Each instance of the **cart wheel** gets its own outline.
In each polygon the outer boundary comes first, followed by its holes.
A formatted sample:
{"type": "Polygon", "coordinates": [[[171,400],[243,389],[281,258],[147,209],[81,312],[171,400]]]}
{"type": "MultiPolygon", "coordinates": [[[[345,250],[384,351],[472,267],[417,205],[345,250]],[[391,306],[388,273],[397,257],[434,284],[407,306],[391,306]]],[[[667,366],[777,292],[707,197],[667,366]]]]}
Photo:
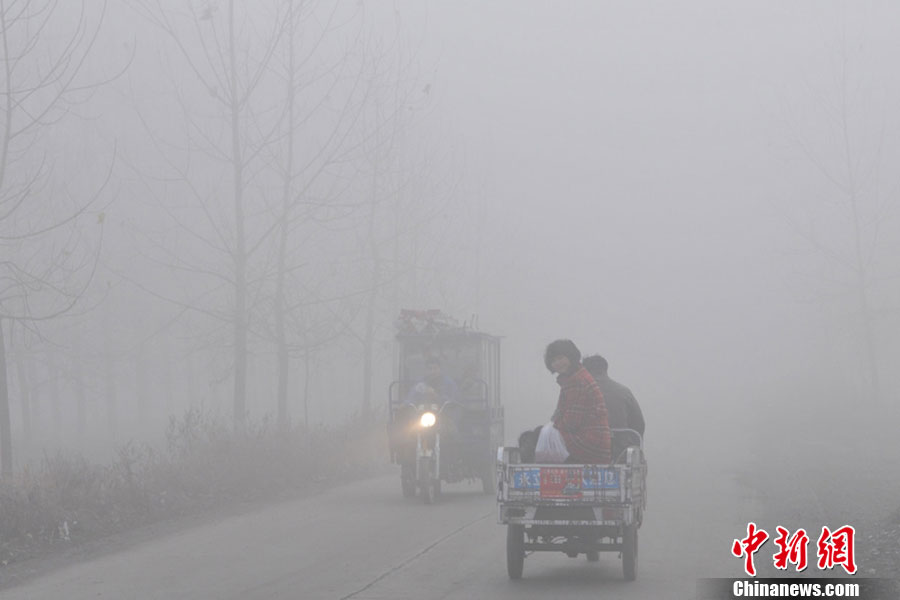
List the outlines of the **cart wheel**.
{"type": "Polygon", "coordinates": [[[411,465],[401,464],[401,476],[400,474],[402,492],[404,497],[409,498],[416,496],[416,483],[414,475],[414,469],[411,465]]]}
{"type": "Polygon", "coordinates": [[[481,477],[483,493],[486,495],[497,494],[497,472],[496,465],[494,461],[497,454],[497,447],[494,447],[491,457],[484,469],[482,477],[481,477]]]}
{"type": "Polygon", "coordinates": [[[439,492],[439,487],[435,490],[435,478],[432,476],[436,468],[430,459],[422,457],[418,459],[416,472],[418,477],[417,486],[421,489],[423,500],[425,504],[433,504],[436,497],[439,492]]]}
{"type": "Polygon", "coordinates": [[[438,486],[440,485],[432,482],[424,485],[422,494],[424,503],[429,505],[434,503],[436,497],[438,492],[438,486]]]}
{"type": "Polygon", "coordinates": [[[586,553],[586,557],[588,562],[598,562],[600,558],[599,551],[593,550],[595,551],[590,551],[586,553]]]}
{"type": "Polygon", "coordinates": [[[623,546],[622,550],[623,570],[624,577],[626,581],[634,581],[637,576],[637,558],[638,546],[637,527],[633,526],[626,526],[623,533],[623,546]]]}
{"type": "Polygon", "coordinates": [[[524,549],[524,525],[509,524],[507,532],[507,567],[509,578],[515,580],[521,579],[523,571],[525,554],[524,549]]]}

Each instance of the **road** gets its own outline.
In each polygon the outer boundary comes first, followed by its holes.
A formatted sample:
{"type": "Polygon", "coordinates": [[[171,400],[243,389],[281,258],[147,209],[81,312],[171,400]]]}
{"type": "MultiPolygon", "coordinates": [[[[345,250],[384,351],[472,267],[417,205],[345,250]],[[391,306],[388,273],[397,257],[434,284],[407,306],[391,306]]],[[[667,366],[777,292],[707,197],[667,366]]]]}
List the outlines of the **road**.
{"type": "Polygon", "coordinates": [[[555,553],[536,553],[526,558],[524,579],[510,582],[505,569],[505,529],[496,523],[495,499],[481,494],[477,484],[445,485],[444,495],[434,507],[401,497],[398,476],[384,476],[340,485],[308,497],[209,522],[70,565],[1,592],[3,600],[189,599],[252,599],[275,598],[332,599],[522,599],[555,597],[578,598],[694,598],[697,577],[740,576],[740,561],[729,556],[730,541],[744,531],[748,514],[754,514],[754,493],[741,486],[732,466],[708,456],[700,469],[684,459],[697,449],[683,448],[681,452],[660,452],[650,455],[650,495],[641,540],[637,582],[624,582],[618,555],[605,552],[597,564],[555,553]]]}

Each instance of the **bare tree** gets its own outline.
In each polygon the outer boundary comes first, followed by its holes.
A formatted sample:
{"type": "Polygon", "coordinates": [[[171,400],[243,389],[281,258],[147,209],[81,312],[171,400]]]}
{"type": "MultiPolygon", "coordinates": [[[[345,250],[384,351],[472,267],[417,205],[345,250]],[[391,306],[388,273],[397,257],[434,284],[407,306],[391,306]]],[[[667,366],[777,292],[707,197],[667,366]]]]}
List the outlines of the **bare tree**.
{"type": "Polygon", "coordinates": [[[820,187],[810,204],[789,219],[790,227],[822,261],[823,269],[817,284],[821,291],[820,297],[839,302],[849,299],[850,310],[861,344],[866,396],[877,405],[881,388],[879,346],[876,334],[880,317],[887,307],[880,306],[879,287],[891,277],[885,270],[891,268],[891,264],[882,260],[886,250],[884,232],[897,207],[896,189],[885,193],[886,123],[870,105],[873,99],[870,86],[855,85],[848,50],[844,48],[831,68],[832,80],[825,91],[809,86],[808,93],[815,100],[805,102],[803,113],[792,118],[789,124],[795,143],[819,177],[820,187]]]}
{"type": "Polygon", "coordinates": [[[227,6],[167,4],[161,0],[140,0],[134,5],[169,36],[178,57],[191,73],[190,81],[173,84],[183,109],[185,138],[180,144],[154,136],[167,163],[167,174],[145,180],[177,228],[200,252],[175,252],[169,244],[156,238],[156,260],[191,276],[193,296],[170,301],[233,327],[234,411],[237,426],[245,413],[247,346],[259,340],[274,345],[279,426],[289,426],[288,393],[292,358],[306,358],[343,333],[353,335],[363,346],[363,407],[369,412],[375,343],[379,290],[391,284],[390,235],[383,232],[386,216],[380,206],[391,206],[408,176],[397,172],[400,137],[429,96],[408,56],[397,42],[366,35],[359,9],[339,4],[276,0],[239,11],[245,4],[232,0],[227,6]],[[323,226],[344,223],[365,238],[350,268],[372,259],[363,284],[349,280],[347,266],[329,274],[335,242],[323,226]],[[164,202],[164,196],[189,195],[203,223],[164,202]],[[216,184],[223,178],[210,177],[206,170],[215,163],[230,172],[230,190],[216,184]],[[220,289],[233,291],[231,302],[222,302],[220,289]],[[225,210],[223,198],[230,200],[233,208],[225,210]]]}
{"type": "MultiPolygon", "coordinates": [[[[336,337],[336,328],[325,325],[324,330],[311,321],[309,311],[302,317],[302,303],[288,301],[289,279],[301,269],[305,253],[298,251],[297,237],[307,234],[311,223],[324,213],[326,219],[340,218],[358,205],[344,197],[347,186],[341,176],[362,145],[352,137],[367,102],[368,87],[364,78],[365,62],[353,58],[360,50],[358,24],[354,28],[355,34],[346,47],[333,49],[330,60],[322,56],[331,36],[351,26],[356,15],[341,15],[336,4],[326,15],[323,25],[316,32],[304,27],[319,7],[316,3],[293,0],[285,0],[287,17],[282,69],[285,86],[286,113],[282,128],[282,142],[272,160],[279,172],[282,184],[278,223],[272,308],[273,326],[271,333],[277,352],[277,390],[278,422],[282,429],[289,428],[288,398],[291,346],[295,346],[303,352],[306,375],[304,386],[308,385],[309,355],[316,347],[336,337]],[[318,139],[318,143],[310,144],[306,139],[318,139]],[[302,260],[289,260],[289,254],[302,260]]],[[[308,424],[307,401],[304,394],[304,423],[308,424]]],[[[291,287],[300,298],[307,296],[295,285],[291,287]]]]}
{"type": "Polygon", "coordinates": [[[170,172],[163,178],[181,181],[181,191],[192,198],[206,220],[206,231],[175,217],[175,225],[197,244],[227,258],[226,266],[197,264],[162,247],[177,268],[199,277],[211,278],[217,286],[226,285],[231,291],[231,302],[224,305],[214,299],[212,307],[195,298],[178,302],[211,317],[231,323],[233,351],[233,416],[236,429],[243,428],[246,416],[249,302],[252,287],[250,262],[275,228],[271,222],[250,230],[249,220],[259,214],[261,199],[252,195],[254,178],[258,175],[260,153],[274,140],[283,110],[276,102],[266,103],[263,94],[270,83],[272,58],[282,39],[285,19],[276,1],[262,6],[229,0],[221,12],[214,3],[198,9],[194,3],[136,0],[133,5],[167,36],[183,66],[187,68],[194,85],[190,87],[181,82],[173,82],[183,110],[186,137],[184,154],[170,158],[161,141],[157,140],[170,172]],[[215,164],[228,172],[229,188],[220,188],[217,180],[210,181],[204,169],[215,164]],[[205,118],[191,107],[199,105],[198,97],[216,110],[212,116],[205,118]],[[223,198],[230,200],[231,211],[223,211],[223,198]],[[264,34],[255,33],[255,27],[266,29],[264,34]]]}
{"type": "Polygon", "coordinates": [[[5,255],[0,266],[0,460],[3,475],[9,475],[13,467],[9,407],[5,321],[33,324],[63,315],[74,307],[90,283],[97,261],[103,213],[96,204],[111,171],[91,173],[101,181],[87,182],[88,193],[71,192],[72,178],[65,187],[53,167],[61,161],[50,137],[86,96],[104,81],[84,81],[85,65],[95,46],[106,9],[105,2],[93,5],[96,10],[92,15],[87,2],[61,4],[56,0],[0,0],[0,201],[0,244],[5,255]],[[98,226],[93,232],[83,226],[91,220],[98,226]]]}
{"type": "MultiPolygon", "coordinates": [[[[363,188],[368,199],[364,233],[361,242],[370,260],[370,278],[361,333],[356,336],[362,346],[363,360],[363,392],[361,408],[364,417],[372,413],[373,358],[376,351],[376,329],[379,321],[378,308],[380,291],[401,275],[396,262],[385,252],[392,246],[396,249],[396,220],[383,219],[383,206],[399,209],[396,219],[402,219],[403,209],[400,200],[413,179],[423,172],[407,171],[402,165],[407,134],[413,126],[415,117],[425,109],[429,100],[430,84],[422,81],[400,30],[393,40],[377,39],[372,44],[370,67],[371,76],[376,85],[372,95],[373,99],[364,116],[363,129],[366,141],[365,161],[360,169],[366,182],[363,188]]],[[[395,310],[385,320],[392,324],[395,310]]],[[[417,202],[427,202],[427,198],[418,198],[417,202]]]]}

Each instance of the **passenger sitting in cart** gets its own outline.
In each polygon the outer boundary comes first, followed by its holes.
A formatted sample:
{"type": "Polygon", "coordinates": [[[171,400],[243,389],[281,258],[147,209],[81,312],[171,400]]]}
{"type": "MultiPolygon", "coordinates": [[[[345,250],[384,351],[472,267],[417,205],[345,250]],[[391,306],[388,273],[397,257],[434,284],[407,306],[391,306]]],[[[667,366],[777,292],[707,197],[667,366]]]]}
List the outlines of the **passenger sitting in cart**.
{"type": "Polygon", "coordinates": [[[562,434],[569,456],[566,463],[575,463],[608,464],[611,460],[611,438],[605,403],[599,386],[590,374],[581,363],[581,352],[571,340],[562,339],[552,342],[547,346],[544,357],[546,366],[552,373],[556,373],[560,389],[558,404],[551,420],[555,428],[562,434]]]}
{"type": "Polygon", "coordinates": [[[632,391],[627,387],[609,377],[608,372],[608,361],[602,356],[597,354],[583,358],[582,364],[589,372],[597,383],[601,390],[607,410],[608,423],[612,431],[612,454],[614,459],[621,459],[624,451],[628,446],[639,444],[644,435],[645,423],[642,411],[632,391]],[[630,431],[614,431],[623,429],[636,431],[641,437],[639,438],[630,431]]]}

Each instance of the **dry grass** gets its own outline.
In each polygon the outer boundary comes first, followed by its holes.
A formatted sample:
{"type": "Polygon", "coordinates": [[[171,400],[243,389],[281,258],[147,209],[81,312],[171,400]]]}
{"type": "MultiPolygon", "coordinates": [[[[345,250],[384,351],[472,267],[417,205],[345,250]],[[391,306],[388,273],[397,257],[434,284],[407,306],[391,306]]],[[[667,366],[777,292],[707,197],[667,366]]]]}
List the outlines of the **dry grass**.
{"type": "Polygon", "coordinates": [[[315,480],[335,475],[346,477],[365,472],[386,461],[386,441],[381,421],[354,419],[340,428],[280,431],[268,422],[251,425],[241,434],[197,411],[189,411],[181,418],[170,421],[165,452],[147,446],[128,444],[119,449],[117,459],[110,465],[94,465],[81,458],[60,454],[45,458],[39,469],[26,470],[9,479],[0,480],[0,566],[42,553],[51,548],[97,538],[121,530],[241,500],[264,499],[289,490],[302,489],[315,480]]]}

